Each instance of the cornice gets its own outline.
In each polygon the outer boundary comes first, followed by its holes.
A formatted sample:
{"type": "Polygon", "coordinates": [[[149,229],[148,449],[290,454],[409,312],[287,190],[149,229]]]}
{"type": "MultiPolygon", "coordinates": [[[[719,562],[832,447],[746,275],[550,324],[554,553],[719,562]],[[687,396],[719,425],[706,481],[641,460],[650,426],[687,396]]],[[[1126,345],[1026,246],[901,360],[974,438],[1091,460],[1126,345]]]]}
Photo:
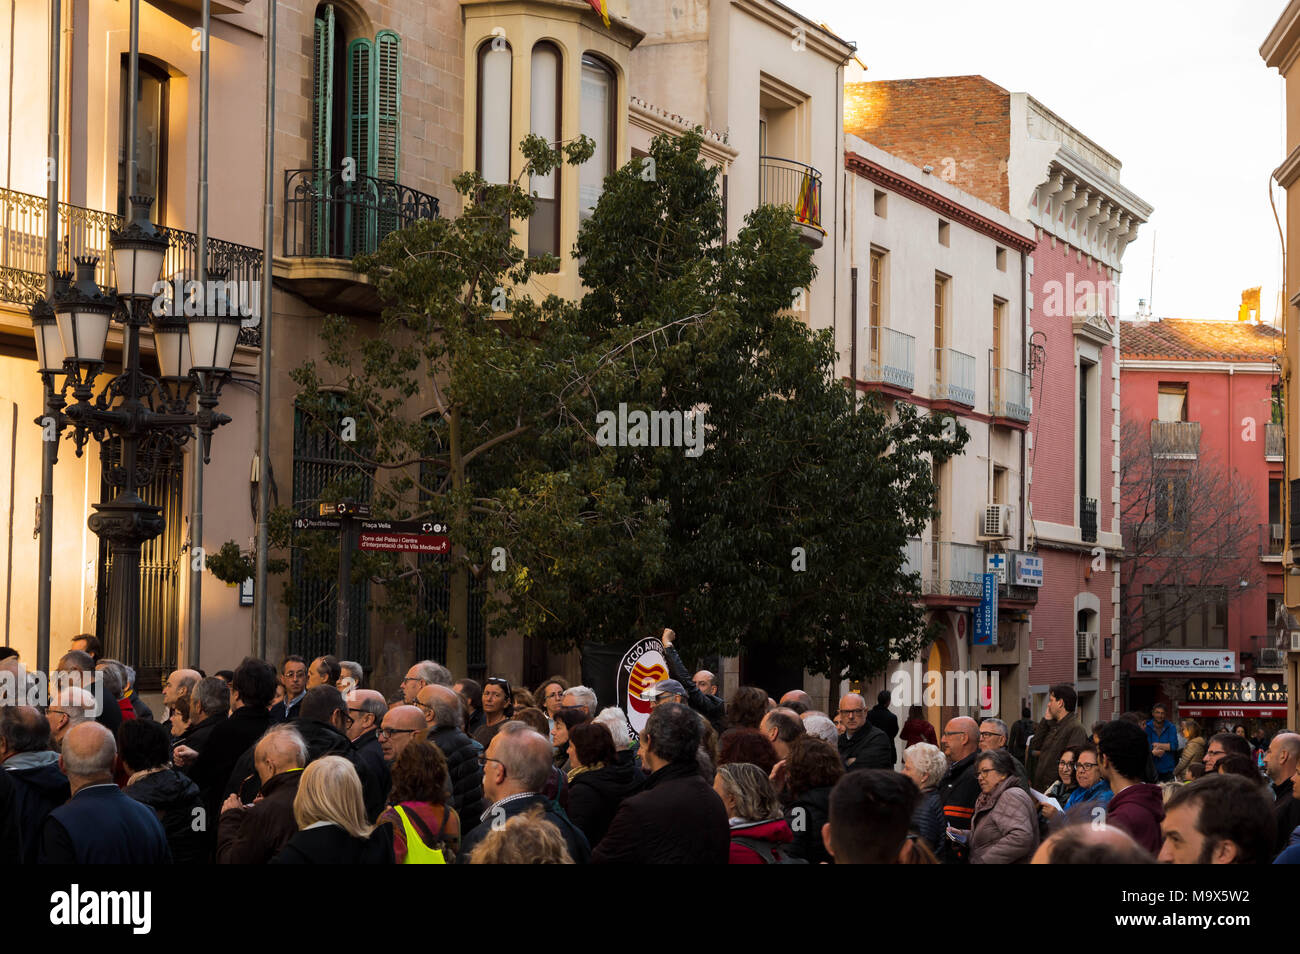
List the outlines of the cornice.
{"type": "Polygon", "coordinates": [[[841,65],[857,50],[856,44],[836,36],[818,24],[805,18],[793,10],[774,0],[731,0],[734,7],[790,36],[795,29],[803,30],[802,36],[808,50],[812,50],[841,65]]]}

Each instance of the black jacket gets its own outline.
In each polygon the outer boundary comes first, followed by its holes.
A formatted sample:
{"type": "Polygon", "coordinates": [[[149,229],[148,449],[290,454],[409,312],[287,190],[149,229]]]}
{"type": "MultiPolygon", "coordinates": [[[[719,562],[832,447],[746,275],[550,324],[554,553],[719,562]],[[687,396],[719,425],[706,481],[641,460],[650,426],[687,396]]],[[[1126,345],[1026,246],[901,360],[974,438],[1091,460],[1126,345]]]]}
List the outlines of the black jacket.
{"type": "Polygon", "coordinates": [[[591,859],[591,852],[586,836],[566,817],[555,809],[554,805],[538,793],[525,797],[516,798],[499,805],[499,822],[490,816],[487,822],[478,824],[468,835],[462,838],[459,861],[467,864],[473,850],[487,837],[496,825],[504,825],[510,818],[527,813],[537,806],[543,807],[543,818],[556,827],[564,838],[571,858],[577,864],[585,864],[591,859]]]}
{"type": "Polygon", "coordinates": [[[442,752],[448,764],[448,770],[452,785],[452,806],[461,817],[462,837],[479,824],[479,818],[487,807],[483,791],[483,771],[478,762],[478,750],[468,735],[454,727],[440,727],[430,733],[429,738],[442,752]]]}
{"type": "Polygon", "coordinates": [[[623,763],[608,764],[596,769],[582,772],[573,778],[568,787],[568,802],[566,810],[569,817],[584,833],[593,849],[599,844],[623,801],[638,791],[645,782],[645,776],[630,761],[623,763]]]}
{"type": "Polygon", "coordinates": [[[850,740],[847,732],[839,736],[838,749],[846,770],[852,771],[866,768],[889,769],[894,768],[895,756],[894,745],[886,734],[870,723],[866,723],[850,740]]]}
{"type": "Polygon", "coordinates": [[[197,752],[202,752],[217,727],[229,718],[227,714],[221,713],[214,716],[204,718],[201,722],[190,726],[182,735],[172,741],[173,748],[180,745],[185,745],[197,752]]]}
{"type": "MultiPolygon", "coordinates": [[[[980,753],[976,751],[951,765],[938,787],[939,800],[945,817],[946,826],[969,832],[972,823],[975,803],[980,793],[975,770],[975,762],[980,753]]],[[[939,854],[941,860],[951,863],[966,861],[966,850],[958,847],[945,836],[939,854]]]]}
{"type": "Polygon", "coordinates": [[[84,787],[66,804],[52,811],[43,825],[37,862],[45,864],[170,864],[171,857],[163,827],[153,811],[122,793],[114,783],[84,787]]]}
{"type": "Polygon", "coordinates": [[[208,811],[208,818],[213,821],[218,818],[220,806],[226,795],[239,787],[242,776],[231,783],[231,776],[240,758],[265,732],[270,724],[268,710],[242,706],[228,718],[215,726],[198,758],[187,769],[187,774],[198,785],[208,811]]]}
{"type": "Polygon", "coordinates": [[[888,736],[891,741],[897,738],[899,731],[899,724],[897,716],[886,705],[878,704],[867,711],[866,720],[878,728],[888,736]]]}
{"type": "Polygon", "coordinates": [[[937,790],[930,790],[922,793],[911,820],[910,830],[921,837],[933,852],[938,853],[946,841],[946,822],[942,803],[937,790]]]}
{"type": "Polygon", "coordinates": [[[23,863],[23,851],[18,820],[16,787],[6,772],[0,772],[0,866],[6,867],[23,863]]]}
{"type": "Polygon", "coordinates": [[[1271,786],[1275,797],[1274,814],[1276,825],[1276,835],[1273,853],[1274,857],[1287,847],[1290,834],[1300,823],[1300,802],[1293,791],[1294,776],[1277,786],[1271,786]]]}
{"type": "Polygon", "coordinates": [[[827,786],[806,791],[793,800],[785,815],[793,834],[793,841],[790,847],[790,854],[803,859],[810,864],[831,863],[832,859],[825,847],[822,835],[822,829],[829,819],[829,799],[832,787],[827,786]]]}
{"type": "Polygon", "coordinates": [[[687,701],[690,707],[705,717],[719,735],[725,730],[725,702],[721,696],[703,693],[694,685],[692,673],[687,670],[674,646],[665,646],[663,655],[668,664],[670,676],[680,682],[687,691],[687,701]]]}
{"type": "Polygon", "coordinates": [[[382,744],[378,741],[377,730],[370,730],[352,741],[353,760],[360,771],[363,767],[374,780],[377,792],[380,794],[379,811],[368,820],[373,824],[386,805],[391,785],[391,771],[383,755],[382,744]]]}
{"type": "Polygon", "coordinates": [[[394,864],[394,847],[391,829],[386,825],[377,827],[368,839],[355,838],[339,827],[333,824],[299,831],[291,837],[281,852],[269,864],[394,864]]]}
{"type": "Polygon", "coordinates": [[[112,732],[115,738],[124,718],[118,701],[105,690],[103,701],[102,712],[94,719],[112,732]]]}
{"type": "Polygon", "coordinates": [[[198,787],[183,773],[171,767],[142,778],[124,790],[128,796],[154,810],[162,823],[174,862],[178,864],[204,863],[207,859],[208,841],[194,823],[201,815],[198,811],[203,805],[198,787]]]}
{"type": "Polygon", "coordinates": [[[13,783],[15,788],[14,809],[23,843],[23,861],[30,864],[36,861],[43,824],[51,811],[67,802],[70,797],[70,784],[59,767],[56,753],[24,753],[11,758],[6,765],[13,765],[20,756],[25,761],[35,757],[41,757],[47,760],[23,769],[6,769],[4,773],[13,783]]]}
{"type": "Polygon", "coordinates": [[[708,783],[700,776],[698,764],[693,762],[665,766],[649,776],[641,792],[624,801],[592,858],[596,863],[729,864],[730,834],[726,810],[708,783]]]}

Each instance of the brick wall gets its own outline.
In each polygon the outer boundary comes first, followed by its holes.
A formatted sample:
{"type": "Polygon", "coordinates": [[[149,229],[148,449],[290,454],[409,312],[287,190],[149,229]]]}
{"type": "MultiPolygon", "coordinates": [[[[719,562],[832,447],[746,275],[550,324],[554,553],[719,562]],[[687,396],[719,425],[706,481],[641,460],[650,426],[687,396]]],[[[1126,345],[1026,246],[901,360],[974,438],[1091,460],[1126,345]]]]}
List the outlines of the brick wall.
{"type": "Polygon", "coordinates": [[[1009,154],[1010,93],[979,75],[845,84],[845,130],[917,166],[933,166],[933,174],[1005,211],[1008,207],[1007,158],[1009,154]]]}

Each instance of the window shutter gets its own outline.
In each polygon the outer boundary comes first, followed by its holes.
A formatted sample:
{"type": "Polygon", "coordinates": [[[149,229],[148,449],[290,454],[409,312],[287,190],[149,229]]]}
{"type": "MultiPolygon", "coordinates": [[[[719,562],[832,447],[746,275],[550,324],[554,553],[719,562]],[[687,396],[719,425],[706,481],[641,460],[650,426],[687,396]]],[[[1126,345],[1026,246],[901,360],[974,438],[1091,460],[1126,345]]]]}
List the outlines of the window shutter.
{"type": "Polygon", "coordinates": [[[345,205],[344,235],[348,245],[344,257],[352,257],[360,252],[373,250],[377,227],[378,197],[371,179],[375,174],[375,141],[373,71],[374,43],[366,38],[357,38],[348,44],[346,88],[347,102],[346,122],[348,154],[355,162],[356,181],[342,183],[351,196],[345,205]]]}
{"type": "Polygon", "coordinates": [[[399,169],[400,131],[400,91],[401,87],[400,38],[393,31],[382,31],[376,36],[375,47],[377,81],[375,85],[376,175],[382,179],[397,182],[399,169]]]}
{"type": "Polygon", "coordinates": [[[331,229],[330,203],[326,194],[329,187],[328,171],[331,161],[331,149],[333,104],[332,100],[334,63],[333,59],[335,22],[333,7],[327,3],[320,8],[324,15],[314,20],[314,92],[312,138],[312,165],[316,171],[313,186],[315,194],[321,198],[310,206],[310,230],[313,256],[327,254],[331,229]]]}

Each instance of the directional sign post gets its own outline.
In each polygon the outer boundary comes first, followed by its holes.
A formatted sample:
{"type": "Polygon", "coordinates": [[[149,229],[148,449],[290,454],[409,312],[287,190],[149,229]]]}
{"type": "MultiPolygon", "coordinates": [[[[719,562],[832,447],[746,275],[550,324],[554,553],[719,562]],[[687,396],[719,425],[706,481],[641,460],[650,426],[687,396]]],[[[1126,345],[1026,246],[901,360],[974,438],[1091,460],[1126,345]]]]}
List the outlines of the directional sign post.
{"type": "Polygon", "coordinates": [[[359,525],[359,549],[370,551],[407,552],[434,554],[445,554],[450,552],[450,540],[444,534],[446,527],[439,522],[427,521],[361,521],[359,525]]]}

